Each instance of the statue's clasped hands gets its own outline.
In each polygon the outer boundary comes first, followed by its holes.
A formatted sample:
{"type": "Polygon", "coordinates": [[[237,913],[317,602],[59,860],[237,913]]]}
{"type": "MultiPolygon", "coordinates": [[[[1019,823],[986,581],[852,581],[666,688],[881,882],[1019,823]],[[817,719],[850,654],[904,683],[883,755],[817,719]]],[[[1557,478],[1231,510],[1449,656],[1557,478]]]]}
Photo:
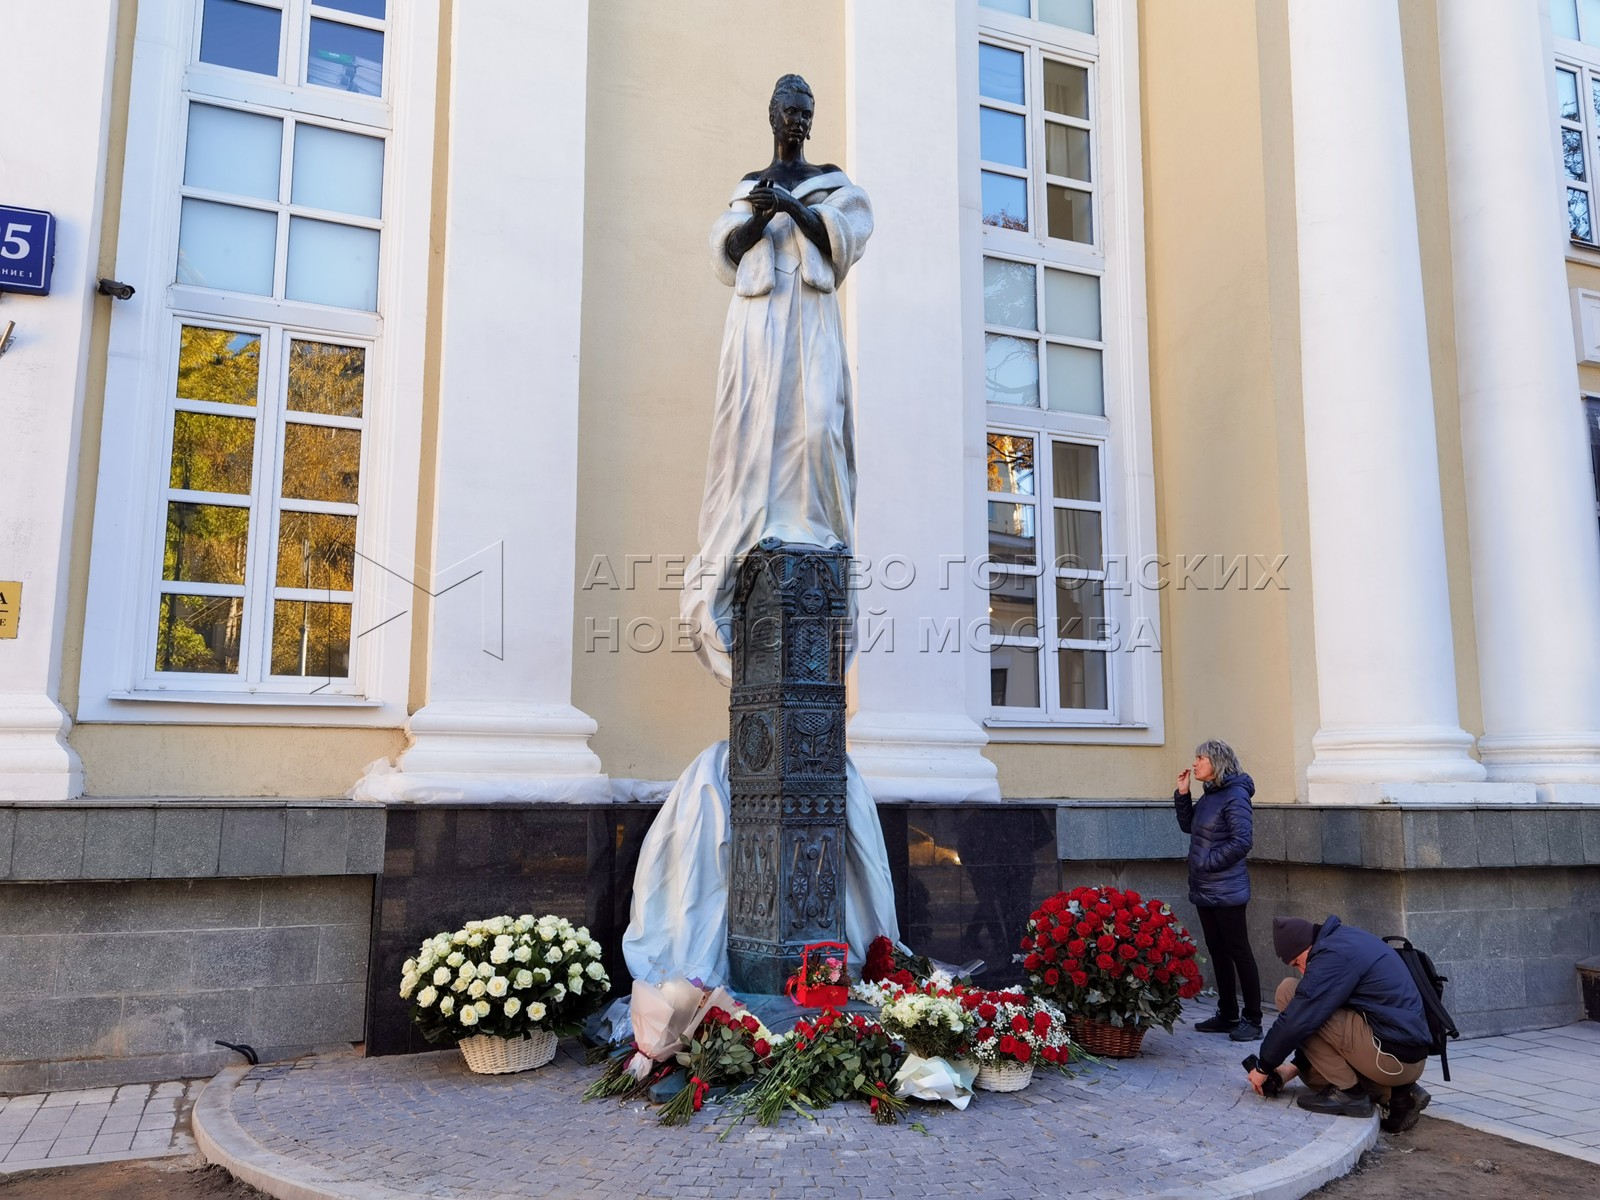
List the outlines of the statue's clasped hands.
{"type": "Polygon", "coordinates": [[[779,210],[796,216],[804,206],[789,190],[778,184],[767,181],[759,181],[746,196],[755,215],[764,219],[770,219],[779,210]]]}

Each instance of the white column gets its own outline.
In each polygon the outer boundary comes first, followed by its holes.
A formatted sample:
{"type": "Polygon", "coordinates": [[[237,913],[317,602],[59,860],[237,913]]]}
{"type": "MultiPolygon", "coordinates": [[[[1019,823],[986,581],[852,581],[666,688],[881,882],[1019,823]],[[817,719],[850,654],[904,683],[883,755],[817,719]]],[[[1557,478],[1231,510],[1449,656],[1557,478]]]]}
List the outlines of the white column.
{"type": "Polygon", "coordinates": [[[976,23],[972,4],[941,16],[919,0],[848,0],[846,46],[849,93],[849,172],[872,197],[877,225],[866,256],[845,287],[857,398],[857,555],[871,561],[857,602],[866,621],[856,674],[856,711],[849,725],[851,757],[878,799],[999,800],[996,767],[981,752],[988,738],[972,716],[982,702],[986,660],[967,636],[973,621],[982,617],[969,565],[941,566],[983,543],[982,413],[965,395],[967,330],[981,328],[981,291],[963,275],[963,263],[978,264],[977,171],[962,173],[961,141],[976,139],[976,105],[962,106],[960,80],[976,95],[976,23]],[[922,622],[940,630],[953,621],[957,631],[941,651],[937,637],[920,653],[922,622]],[[872,627],[892,622],[894,642],[869,644],[872,627]]]}
{"type": "Polygon", "coordinates": [[[0,640],[0,798],[53,801],[75,798],[84,790],[81,764],[65,739],[72,722],[58,702],[79,445],[103,208],[108,106],[117,0],[61,0],[48,4],[8,6],[4,16],[7,92],[14,102],[0,129],[4,203],[52,212],[58,223],[52,293],[47,297],[0,294],[0,329],[14,321],[15,337],[0,367],[0,578],[23,583],[16,639],[0,640]]]}
{"type": "Polygon", "coordinates": [[[588,744],[596,723],[571,705],[588,15],[588,0],[536,5],[517,0],[475,0],[453,6],[452,59],[433,589],[431,616],[427,702],[408,722],[412,740],[395,773],[368,774],[356,794],[373,799],[481,803],[503,800],[604,798],[609,784],[588,744]]]}
{"type": "MultiPolygon", "coordinates": [[[[1538,0],[1449,0],[1438,11],[1447,160],[1461,422],[1484,727],[1479,748],[1491,779],[1536,782],[1542,798],[1600,800],[1600,549],[1594,518],[1594,493],[1573,343],[1564,262],[1569,230],[1557,180],[1556,122],[1549,103],[1552,65],[1538,0]]],[[[1591,172],[1597,165],[1593,145],[1586,151],[1591,172]]]]}
{"type": "Polygon", "coordinates": [[[1373,786],[1482,781],[1483,767],[1469,755],[1473,738],[1459,727],[1434,416],[1397,5],[1394,0],[1290,0],[1290,27],[1304,412],[1320,717],[1308,779],[1312,802],[1373,799],[1373,786]]]}

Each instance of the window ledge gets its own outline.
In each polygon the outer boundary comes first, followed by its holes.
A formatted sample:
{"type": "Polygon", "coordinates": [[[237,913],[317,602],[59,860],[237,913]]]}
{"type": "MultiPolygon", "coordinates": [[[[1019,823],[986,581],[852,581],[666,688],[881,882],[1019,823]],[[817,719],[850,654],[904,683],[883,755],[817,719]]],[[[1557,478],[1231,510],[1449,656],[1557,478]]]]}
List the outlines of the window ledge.
{"type": "Polygon", "coordinates": [[[365,697],[340,694],[328,695],[297,693],[183,691],[179,690],[111,692],[106,699],[118,702],[159,702],[192,704],[286,706],[334,708],[382,708],[382,701],[365,697]]]}
{"type": "Polygon", "coordinates": [[[1015,721],[990,718],[982,723],[991,744],[1164,745],[1163,731],[1146,723],[1111,724],[1107,723],[1045,723],[1038,721],[1015,721]]]}

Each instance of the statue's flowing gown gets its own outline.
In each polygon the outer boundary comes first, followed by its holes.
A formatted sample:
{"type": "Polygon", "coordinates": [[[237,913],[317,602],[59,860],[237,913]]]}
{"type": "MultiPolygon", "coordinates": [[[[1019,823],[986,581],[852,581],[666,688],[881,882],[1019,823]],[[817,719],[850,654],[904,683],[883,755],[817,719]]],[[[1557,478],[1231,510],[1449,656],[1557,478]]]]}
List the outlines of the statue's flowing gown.
{"type": "MultiPolygon", "coordinates": [[[[828,232],[830,251],[826,256],[785,213],[774,215],[760,240],[734,265],[726,241],[754,213],[746,198],[755,182],[742,180],[711,234],[713,271],[734,292],[725,327],[697,555],[686,573],[680,613],[699,633],[699,655],[725,686],[732,679],[728,647],[735,568],[739,557],[767,536],[797,544],[853,546],[855,489],[853,401],[836,288],[861,255],[873,228],[868,196],[840,171],[828,171],[793,188],[794,195],[818,214],[828,232]]],[[[710,984],[727,982],[726,944],[730,839],[727,743],[720,741],[697,756],[677,782],[642,846],[623,955],[636,979],[685,974],[710,984]]],[[[874,936],[899,937],[886,850],[872,797],[852,765],[847,774],[846,934],[857,962],[874,936]]]]}

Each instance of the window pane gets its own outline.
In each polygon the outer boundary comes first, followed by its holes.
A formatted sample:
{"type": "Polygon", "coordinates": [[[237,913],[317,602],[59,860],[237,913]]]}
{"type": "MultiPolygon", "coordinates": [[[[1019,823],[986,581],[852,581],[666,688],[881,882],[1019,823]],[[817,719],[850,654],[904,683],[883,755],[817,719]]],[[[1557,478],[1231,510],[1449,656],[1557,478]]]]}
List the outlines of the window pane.
{"type": "Polygon", "coordinates": [[[1577,121],[1579,117],[1578,86],[1577,78],[1574,72],[1561,69],[1556,70],[1560,115],[1563,120],[1577,121]]]}
{"type": "Polygon", "coordinates": [[[1098,277],[1052,269],[1045,272],[1045,329],[1048,333],[1091,340],[1100,340],[1101,326],[1098,277]]]}
{"type": "Polygon", "coordinates": [[[168,508],[162,579],[211,583],[244,584],[250,510],[244,507],[170,502],[168,508]]]}
{"type": "Polygon", "coordinates": [[[355,504],[358,498],[361,431],[291,422],[285,425],[282,497],[289,498],[355,504]]]}
{"type": "Polygon", "coordinates": [[[275,201],[279,198],[282,122],[277,118],[195,103],[189,109],[184,184],[194,187],[275,201]]]}
{"type": "Polygon", "coordinates": [[[1090,445],[1057,441],[1052,443],[1053,496],[1058,499],[1069,499],[1097,503],[1100,499],[1098,449],[1090,445]]]}
{"type": "MultiPolygon", "coordinates": [[[[1589,45],[1600,45],[1600,0],[1579,0],[1582,40],[1589,45]]],[[[1560,0],[1553,0],[1552,9],[1559,6],[1560,0]]]]}
{"type": "Polygon", "coordinates": [[[176,280],[183,284],[261,295],[272,295],[277,216],[273,213],[187,198],[182,201],[179,253],[176,280]]]}
{"type": "Polygon", "coordinates": [[[986,394],[989,403],[1039,407],[1039,379],[1036,342],[1029,340],[989,333],[986,337],[986,394]]]}
{"type": "Polygon", "coordinates": [[[295,340],[291,342],[287,396],[289,410],[345,417],[362,416],[365,352],[363,348],[295,340]]]}
{"type": "Polygon", "coordinates": [[[1087,33],[1094,34],[1093,6],[1094,0],[1039,0],[1038,21],[1064,26],[1087,33]]]}
{"type": "Polygon", "coordinates": [[[1561,133],[1563,157],[1566,172],[1569,177],[1578,180],[1583,180],[1585,176],[1584,156],[1581,131],[1562,128],[1561,133]]]}
{"type": "Polygon", "coordinates": [[[1057,637],[1081,640],[1099,640],[1104,630],[1104,586],[1101,580],[1074,578],[1058,578],[1056,582],[1057,610],[1057,637]]]}
{"type": "Polygon", "coordinates": [[[1027,185],[1024,179],[983,170],[981,174],[983,213],[983,223],[1003,228],[1026,231],[1028,227],[1027,185]]]}
{"type": "Polygon", "coordinates": [[[992,258],[984,258],[985,323],[1029,330],[1037,329],[1035,274],[1034,265],[992,258]]]}
{"type": "Polygon", "coordinates": [[[373,96],[381,95],[382,87],[383,33],[331,21],[313,18],[310,23],[310,45],[306,75],[309,84],[373,96]]]}
{"type": "Polygon", "coordinates": [[[280,600],[274,603],[271,674],[316,678],[346,678],[349,672],[350,622],[351,606],[347,604],[280,600]]]}
{"type": "Polygon", "coordinates": [[[375,218],[381,215],[384,144],[382,139],[343,132],[303,123],[296,126],[291,199],[294,204],[375,218]]]}
{"type": "Polygon", "coordinates": [[[1055,512],[1056,556],[1054,565],[1058,568],[1071,568],[1092,571],[1103,570],[1101,531],[1101,515],[1099,511],[1057,508],[1055,512]]]}
{"type": "Polygon", "coordinates": [[[1033,565],[1037,562],[1035,520],[1035,509],[1033,505],[992,502],[988,503],[989,553],[994,562],[1033,565]]]}
{"type": "Polygon", "coordinates": [[[985,160],[1022,168],[1026,167],[1026,121],[1021,115],[984,107],[980,111],[980,135],[981,157],[985,160]]]}
{"type": "Polygon", "coordinates": [[[1035,494],[1034,446],[1032,437],[992,433],[988,433],[987,491],[1027,495],[1035,494]]]}
{"type": "Polygon", "coordinates": [[[1046,123],[1046,169],[1051,174],[1089,181],[1091,177],[1089,132],[1084,129],[1052,123],[1046,123]]]}
{"type": "Polygon", "coordinates": [[[1596,120],[1600,122],[1600,78],[1591,78],[1591,95],[1593,107],[1596,115],[1596,120]]]}
{"type": "Polygon", "coordinates": [[[346,591],[352,590],[355,556],[356,516],[285,511],[280,514],[276,582],[279,587],[313,588],[346,591]]]}
{"type": "Polygon", "coordinates": [[[1048,408],[1053,411],[1073,412],[1097,416],[1104,415],[1101,351],[1087,348],[1049,344],[1047,348],[1048,388],[1048,408]]]}
{"type": "Polygon", "coordinates": [[[290,225],[286,294],[289,299],[368,311],[376,311],[379,244],[378,231],[293,216],[290,225]]]}
{"type": "Polygon", "coordinates": [[[260,336],[235,331],[184,325],[181,330],[176,395],[180,399],[249,405],[256,403],[259,376],[260,336]]]}
{"type": "Polygon", "coordinates": [[[1088,244],[1093,242],[1090,211],[1090,195],[1085,192],[1051,184],[1047,188],[1047,218],[1048,236],[1088,244]]]}
{"type": "Polygon", "coordinates": [[[386,0],[312,0],[321,7],[329,8],[382,20],[386,15],[386,0]]]}
{"type": "Polygon", "coordinates": [[[203,62],[273,76],[279,75],[279,50],[281,15],[279,10],[236,0],[205,0],[199,59],[203,62]]]}
{"type": "Polygon", "coordinates": [[[1578,39],[1576,0],[1551,0],[1550,9],[1554,34],[1558,37],[1574,40],[1578,39]]]}
{"type": "Polygon", "coordinates": [[[980,6],[1025,17],[1030,17],[1030,0],[980,0],[980,6]]]}
{"type": "Polygon", "coordinates": [[[991,704],[997,707],[1039,708],[1040,704],[1040,692],[1038,679],[1040,652],[1038,648],[1010,645],[996,645],[990,651],[991,704]]]}
{"type": "Polygon", "coordinates": [[[1593,239],[1591,224],[1589,198],[1585,191],[1568,188],[1569,219],[1570,230],[1572,238],[1590,243],[1593,239]]]}
{"type": "Polygon", "coordinates": [[[1088,70],[1083,67],[1046,59],[1044,63],[1044,104],[1048,111],[1062,115],[1088,120],[1089,114],[1087,97],[1088,87],[1088,70]]]}
{"type": "Polygon", "coordinates": [[[1019,105],[1025,104],[1024,79],[1024,55],[1020,52],[980,43],[979,48],[980,94],[987,97],[1019,105]]]}
{"type": "Polygon", "coordinates": [[[989,597],[989,620],[994,634],[1038,639],[1041,632],[1037,612],[1036,596],[1038,577],[1006,574],[994,577],[989,597]]]}
{"type": "Polygon", "coordinates": [[[240,495],[249,495],[253,471],[255,424],[254,419],[227,417],[183,411],[174,413],[173,448],[168,485],[174,488],[240,495]]]}
{"type": "Polygon", "coordinates": [[[237,674],[239,667],[239,644],[244,601],[239,597],[171,595],[162,594],[159,607],[154,670],[161,672],[209,673],[237,674]]]}
{"type": "Polygon", "coordinates": [[[1075,709],[1104,710],[1108,707],[1106,652],[1097,651],[1062,649],[1057,652],[1060,675],[1060,704],[1062,708],[1075,709]]]}

